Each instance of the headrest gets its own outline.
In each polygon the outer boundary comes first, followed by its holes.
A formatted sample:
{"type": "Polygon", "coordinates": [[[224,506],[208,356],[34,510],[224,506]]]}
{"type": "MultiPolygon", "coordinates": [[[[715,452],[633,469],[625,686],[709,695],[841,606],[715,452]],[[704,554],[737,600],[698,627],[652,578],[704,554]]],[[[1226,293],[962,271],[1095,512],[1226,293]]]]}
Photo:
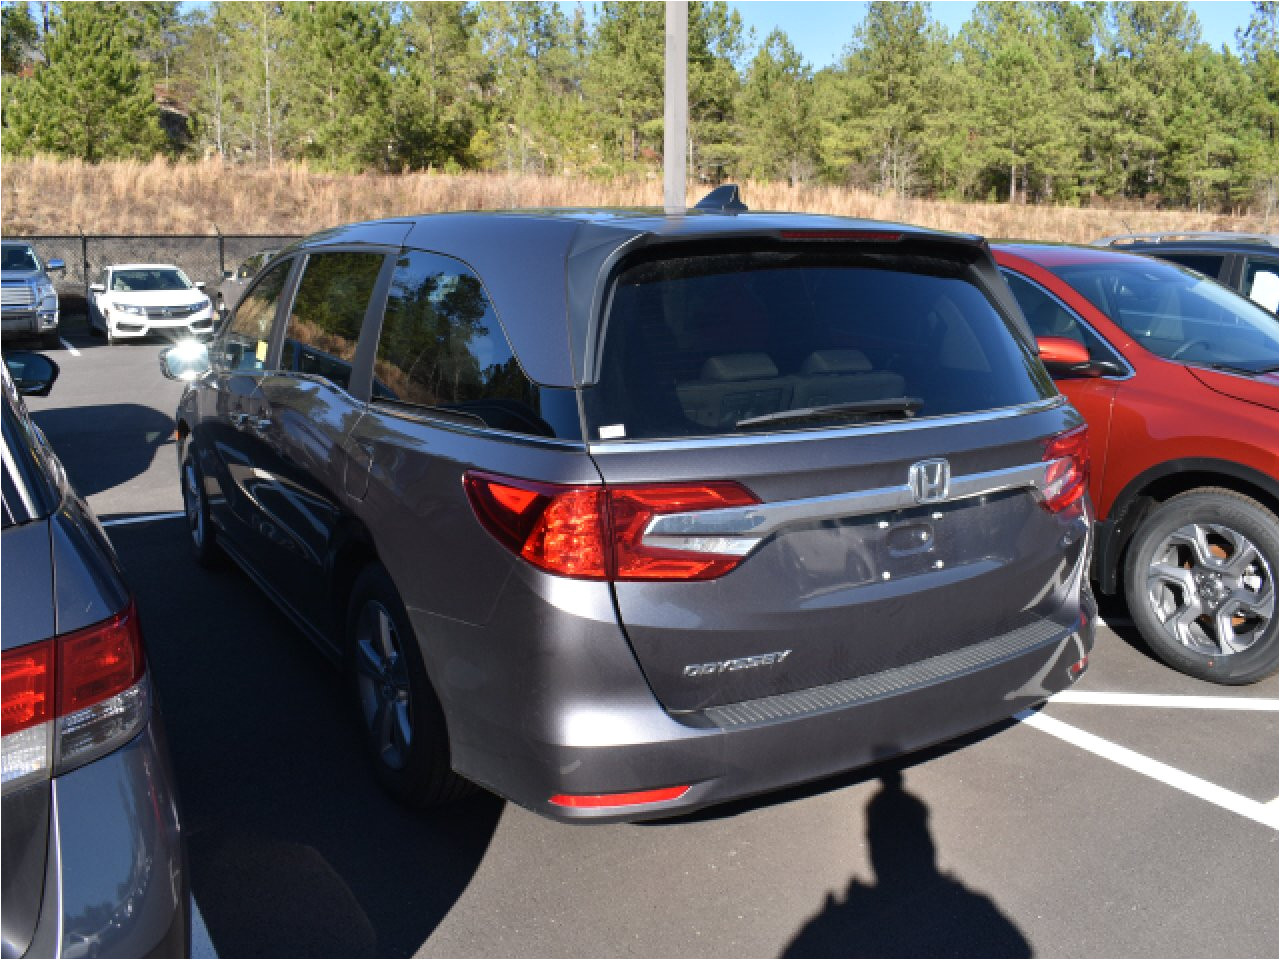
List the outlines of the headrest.
{"type": "Polygon", "coordinates": [[[812,352],[804,361],[801,368],[801,374],[859,373],[872,371],[872,365],[864,353],[856,349],[830,349],[812,352]]]}
{"type": "Polygon", "coordinates": [[[702,380],[727,381],[738,381],[776,377],[778,373],[777,367],[767,354],[756,352],[719,355],[709,357],[704,363],[701,374],[702,380]]]}

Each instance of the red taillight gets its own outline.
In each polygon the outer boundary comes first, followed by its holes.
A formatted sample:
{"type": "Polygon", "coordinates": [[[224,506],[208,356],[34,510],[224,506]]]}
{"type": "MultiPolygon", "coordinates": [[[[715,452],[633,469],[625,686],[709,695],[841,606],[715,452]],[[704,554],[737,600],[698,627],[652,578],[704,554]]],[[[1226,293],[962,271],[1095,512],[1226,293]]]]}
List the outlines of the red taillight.
{"type": "Polygon", "coordinates": [[[0,731],[6,736],[51,719],[54,715],[54,642],[46,640],[3,653],[0,675],[0,731]]]}
{"type": "Polygon", "coordinates": [[[588,795],[568,795],[560,794],[551,797],[549,801],[553,805],[570,808],[597,808],[631,806],[676,800],[684,796],[690,788],[689,786],[676,786],[667,788],[623,793],[588,795]]]}
{"type": "Polygon", "coordinates": [[[681,513],[755,504],[760,501],[737,482],[714,481],[698,484],[664,484],[644,486],[622,486],[608,488],[614,563],[613,576],[620,580],[707,580],[723,576],[743,561],[741,556],[693,552],[648,546],[643,541],[644,532],[653,517],[660,514],[681,513]]]}
{"type": "Polygon", "coordinates": [[[760,501],[741,485],[731,481],[583,487],[555,485],[471,471],[464,476],[464,486],[478,519],[501,543],[537,567],[564,576],[585,579],[648,580],[706,580],[724,575],[741,562],[743,557],[655,547],[643,543],[644,530],[655,515],[751,505],[760,501]]]}
{"type": "Polygon", "coordinates": [[[62,717],[122,692],[140,680],[146,668],[136,612],[132,601],[122,612],[103,622],[58,638],[58,693],[57,714],[62,717]]]}
{"type": "Polygon", "coordinates": [[[1051,464],[1046,471],[1043,506],[1051,512],[1060,512],[1079,502],[1087,491],[1090,466],[1087,426],[1081,426],[1053,438],[1048,442],[1042,459],[1051,464]]]}

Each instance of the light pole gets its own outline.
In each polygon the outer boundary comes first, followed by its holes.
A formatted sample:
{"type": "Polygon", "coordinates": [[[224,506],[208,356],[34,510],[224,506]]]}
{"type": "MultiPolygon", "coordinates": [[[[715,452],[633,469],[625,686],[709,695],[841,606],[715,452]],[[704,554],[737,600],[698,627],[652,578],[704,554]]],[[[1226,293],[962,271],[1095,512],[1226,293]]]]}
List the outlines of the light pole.
{"type": "Polygon", "coordinates": [[[686,208],[686,167],[685,162],[688,106],[687,85],[688,7],[686,0],[665,0],[665,87],[664,128],[664,206],[666,214],[683,213],[686,208]]]}

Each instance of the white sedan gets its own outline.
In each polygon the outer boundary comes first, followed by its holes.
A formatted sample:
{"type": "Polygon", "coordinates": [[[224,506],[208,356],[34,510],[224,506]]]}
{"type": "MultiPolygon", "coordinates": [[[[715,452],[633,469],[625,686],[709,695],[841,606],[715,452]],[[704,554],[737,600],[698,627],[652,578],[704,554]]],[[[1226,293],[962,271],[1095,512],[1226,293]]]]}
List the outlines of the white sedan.
{"type": "Polygon", "coordinates": [[[91,297],[90,326],[105,335],[109,343],[128,338],[139,338],[157,334],[168,336],[207,336],[213,332],[214,314],[210,299],[203,292],[204,283],[192,283],[180,268],[166,264],[124,264],[104,267],[101,281],[90,285],[91,297]]]}

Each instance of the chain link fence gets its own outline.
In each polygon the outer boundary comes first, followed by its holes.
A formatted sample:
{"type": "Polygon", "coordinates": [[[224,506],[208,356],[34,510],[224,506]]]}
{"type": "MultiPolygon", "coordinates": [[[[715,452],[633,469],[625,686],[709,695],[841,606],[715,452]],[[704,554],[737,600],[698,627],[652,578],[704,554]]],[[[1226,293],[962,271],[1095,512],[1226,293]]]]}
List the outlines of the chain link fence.
{"type": "Polygon", "coordinates": [[[43,261],[62,259],[66,264],[64,272],[51,274],[65,311],[82,312],[89,284],[100,280],[103,268],[110,265],[128,263],[164,263],[179,266],[193,282],[203,281],[212,296],[223,279],[224,271],[234,270],[246,257],[263,250],[281,248],[299,239],[298,235],[237,234],[175,235],[125,236],[75,234],[61,235],[5,235],[5,240],[19,240],[31,243],[43,261]]]}

